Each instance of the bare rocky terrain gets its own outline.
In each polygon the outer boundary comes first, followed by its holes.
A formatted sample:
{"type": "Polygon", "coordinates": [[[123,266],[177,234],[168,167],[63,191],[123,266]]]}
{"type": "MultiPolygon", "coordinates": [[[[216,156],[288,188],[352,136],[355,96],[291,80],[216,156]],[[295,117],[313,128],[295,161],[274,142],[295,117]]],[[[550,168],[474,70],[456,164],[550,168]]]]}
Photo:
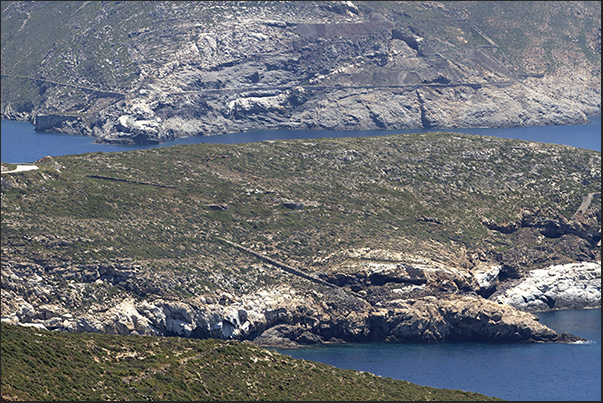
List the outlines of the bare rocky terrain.
{"type": "Polygon", "coordinates": [[[588,115],[600,115],[600,4],[596,2],[256,2],[136,2],[114,3],[80,2],[42,3],[3,2],[2,21],[2,119],[29,120],[39,128],[92,136],[105,143],[157,143],[178,137],[235,133],[257,129],[293,129],[361,130],[419,128],[491,127],[586,123],[588,115]]]}

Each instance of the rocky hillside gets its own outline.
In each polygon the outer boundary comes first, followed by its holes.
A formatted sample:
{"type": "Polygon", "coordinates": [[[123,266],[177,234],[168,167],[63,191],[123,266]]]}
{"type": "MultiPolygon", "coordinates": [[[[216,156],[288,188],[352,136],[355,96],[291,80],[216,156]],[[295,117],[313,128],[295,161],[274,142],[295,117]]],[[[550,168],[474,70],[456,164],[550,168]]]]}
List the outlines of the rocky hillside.
{"type": "Polygon", "coordinates": [[[587,114],[600,115],[601,2],[580,1],[526,2],[345,1],[133,2],[44,2],[2,1],[2,118],[32,121],[39,128],[93,136],[103,143],[147,143],[194,135],[208,135],[267,128],[340,130],[517,126],[585,123],[587,114]]]}
{"type": "Polygon", "coordinates": [[[113,153],[98,153],[44,158],[34,164],[40,169],[2,174],[2,322],[69,331],[251,340],[260,345],[296,345],[340,342],[465,340],[523,342],[533,341],[566,342],[579,339],[544,327],[530,311],[600,306],[601,296],[601,153],[579,148],[481,136],[438,132],[374,137],[275,141],[228,145],[201,144],[113,153]]]}

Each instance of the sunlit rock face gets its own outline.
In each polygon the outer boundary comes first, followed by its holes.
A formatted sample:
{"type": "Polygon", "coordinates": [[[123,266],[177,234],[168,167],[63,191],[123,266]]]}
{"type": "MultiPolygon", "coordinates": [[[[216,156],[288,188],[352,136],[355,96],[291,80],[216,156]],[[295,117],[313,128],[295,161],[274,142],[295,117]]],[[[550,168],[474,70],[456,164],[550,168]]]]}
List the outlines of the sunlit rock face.
{"type": "Polygon", "coordinates": [[[586,115],[600,114],[600,5],[595,2],[571,2],[555,6],[533,2],[520,5],[462,2],[380,4],[361,2],[282,2],[262,3],[206,2],[80,5],[74,3],[30,5],[16,1],[3,10],[3,26],[8,34],[2,44],[3,67],[2,118],[35,121],[37,116],[55,115],[75,118],[56,120],[53,130],[92,136],[105,143],[158,143],[178,137],[232,133],[256,129],[372,130],[381,129],[530,126],[586,123],[586,115]],[[54,15],[60,37],[49,33],[35,23],[38,13],[54,15]],[[40,46],[48,51],[23,57],[21,49],[40,46]],[[579,47],[566,38],[584,38],[579,47]],[[506,28],[511,21],[515,30],[506,28]]]}
{"type": "Polygon", "coordinates": [[[573,309],[601,307],[601,262],[584,262],[564,265],[557,265],[542,269],[533,270],[524,278],[512,287],[507,289],[501,294],[495,297],[495,301],[513,306],[524,311],[546,311],[554,309],[573,309]]]}

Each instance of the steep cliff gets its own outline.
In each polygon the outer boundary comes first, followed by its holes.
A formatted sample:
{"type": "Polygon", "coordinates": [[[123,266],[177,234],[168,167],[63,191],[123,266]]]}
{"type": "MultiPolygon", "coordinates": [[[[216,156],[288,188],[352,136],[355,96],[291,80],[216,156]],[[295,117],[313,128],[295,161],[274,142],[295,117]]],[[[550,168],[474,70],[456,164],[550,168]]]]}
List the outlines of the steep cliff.
{"type": "Polygon", "coordinates": [[[95,136],[99,142],[122,143],[161,142],[175,137],[218,134],[268,128],[341,130],[518,126],[585,123],[588,115],[600,114],[600,2],[213,2],[16,2],[2,4],[2,118],[47,122],[46,115],[68,115],[72,118],[57,121],[52,130],[95,136]]]}

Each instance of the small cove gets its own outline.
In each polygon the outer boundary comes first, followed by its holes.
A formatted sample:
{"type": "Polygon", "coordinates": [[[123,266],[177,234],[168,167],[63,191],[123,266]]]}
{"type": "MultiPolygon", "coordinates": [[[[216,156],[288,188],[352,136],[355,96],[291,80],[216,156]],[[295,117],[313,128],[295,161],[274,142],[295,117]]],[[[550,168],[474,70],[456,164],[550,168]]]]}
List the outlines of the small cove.
{"type": "Polygon", "coordinates": [[[385,377],[404,380],[421,385],[449,389],[459,389],[515,401],[601,401],[601,308],[578,310],[566,310],[538,313],[541,322],[559,332],[573,333],[589,340],[587,344],[545,344],[535,343],[507,344],[485,343],[415,343],[393,344],[383,343],[327,345],[294,349],[274,349],[279,352],[295,358],[321,362],[341,368],[365,371],[385,377]]]}

